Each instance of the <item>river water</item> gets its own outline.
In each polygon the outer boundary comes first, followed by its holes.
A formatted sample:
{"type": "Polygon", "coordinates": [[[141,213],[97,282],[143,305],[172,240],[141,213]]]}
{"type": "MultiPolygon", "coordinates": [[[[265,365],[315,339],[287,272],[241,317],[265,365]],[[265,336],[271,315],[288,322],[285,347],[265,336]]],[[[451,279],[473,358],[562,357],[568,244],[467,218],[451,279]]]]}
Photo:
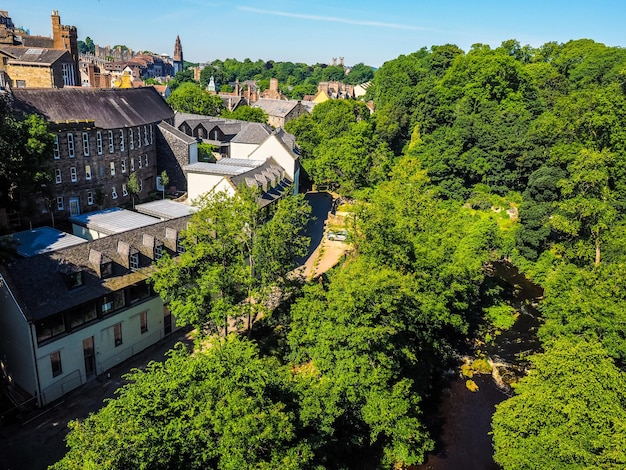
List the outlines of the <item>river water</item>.
{"type": "MultiPolygon", "coordinates": [[[[491,419],[497,404],[507,399],[510,392],[500,390],[490,375],[476,375],[472,378],[479,388],[478,392],[470,392],[465,385],[465,379],[456,374],[451,379],[442,381],[442,390],[437,400],[425,407],[425,418],[432,435],[436,442],[436,450],[428,455],[425,463],[411,470],[495,470],[500,468],[493,460],[493,451],[491,435],[491,419]]],[[[493,276],[504,288],[504,296],[520,313],[513,327],[497,337],[494,343],[485,348],[488,355],[497,362],[505,362],[516,366],[525,366],[525,356],[539,350],[540,346],[536,336],[539,320],[536,303],[543,295],[542,289],[528,280],[510,263],[504,261],[493,264],[493,276]]]]}

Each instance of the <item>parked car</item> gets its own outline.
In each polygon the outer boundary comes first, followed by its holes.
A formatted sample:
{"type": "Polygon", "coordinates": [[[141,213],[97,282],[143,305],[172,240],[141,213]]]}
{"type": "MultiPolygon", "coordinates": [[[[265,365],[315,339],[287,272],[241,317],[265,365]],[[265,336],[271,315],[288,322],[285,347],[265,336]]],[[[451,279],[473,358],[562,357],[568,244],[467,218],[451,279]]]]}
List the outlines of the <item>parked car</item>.
{"type": "Polygon", "coordinates": [[[336,231],[329,231],[327,237],[329,240],[336,241],[343,241],[347,240],[348,236],[348,232],[345,230],[340,230],[336,231]]]}

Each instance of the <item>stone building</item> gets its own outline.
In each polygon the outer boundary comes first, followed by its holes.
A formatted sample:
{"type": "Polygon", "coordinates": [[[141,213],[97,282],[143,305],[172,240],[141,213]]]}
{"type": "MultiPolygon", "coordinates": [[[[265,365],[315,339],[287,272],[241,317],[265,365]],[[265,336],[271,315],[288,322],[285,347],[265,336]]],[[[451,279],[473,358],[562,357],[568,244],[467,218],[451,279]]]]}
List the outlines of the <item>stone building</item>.
{"type": "Polygon", "coordinates": [[[304,114],[308,114],[308,110],[302,105],[301,101],[260,98],[251,107],[262,109],[268,116],[268,124],[276,128],[284,127],[285,123],[297,118],[304,114]]]}
{"type": "Polygon", "coordinates": [[[76,63],[68,51],[56,49],[34,48],[29,48],[18,46],[0,46],[0,86],[12,88],[61,88],[67,86],[77,86],[81,83],[76,81],[76,63]]]}
{"type": "Polygon", "coordinates": [[[58,88],[65,86],[80,86],[81,82],[79,64],[76,27],[62,25],[58,11],[54,10],[51,15],[52,31],[52,37],[38,36],[32,36],[23,31],[16,30],[6,11],[0,11],[0,86],[19,87],[35,87],[58,88]]]}
{"type": "Polygon", "coordinates": [[[161,121],[173,119],[173,112],[155,89],[150,87],[135,89],[105,89],[83,88],[48,89],[15,89],[13,93],[15,112],[41,115],[48,123],[55,136],[54,149],[50,159],[54,179],[47,189],[48,197],[43,197],[38,202],[41,212],[35,220],[48,221],[53,217],[58,220],[82,213],[129,203],[131,199],[128,183],[131,174],[135,174],[139,184],[139,199],[145,198],[150,191],[156,190],[157,163],[157,126],[161,121]]]}

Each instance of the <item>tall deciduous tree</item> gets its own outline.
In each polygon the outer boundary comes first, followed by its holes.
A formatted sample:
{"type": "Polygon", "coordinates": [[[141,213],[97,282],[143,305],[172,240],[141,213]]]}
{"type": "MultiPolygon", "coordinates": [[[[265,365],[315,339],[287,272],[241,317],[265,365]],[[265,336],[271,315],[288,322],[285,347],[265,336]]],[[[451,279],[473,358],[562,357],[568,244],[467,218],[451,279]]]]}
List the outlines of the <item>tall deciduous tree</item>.
{"type": "Polygon", "coordinates": [[[185,113],[190,113],[213,116],[219,116],[224,108],[222,100],[217,95],[212,95],[203,89],[198,85],[194,83],[183,83],[175,89],[167,99],[168,104],[177,111],[185,113]]]}
{"type": "Polygon", "coordinates": [[[52,153],[53,136],[49,131],[44,120],[35,115],[30,115],[21,120],[17,119],[11,112],[6,100],[0,97],[0,162],[0,204],[5,207],[20,211],[35,210],[27,206],[35,199],[34,195],[45,192],[45,186],[51,182],[51,170],[48,162],[52,153]]]}
{"type": "Polygon", "coordinates": [[[67,444],[70,450],[63,459],[51,468],[57,470],[84,468],[110,470],[128,468],[162,470],[177,469],[207,469],[233,470],[246,468],[295,470],[306,468],[312,457],[309,441],[299,432],[296,396],[290,389],[290,372],[275,359],[259,357],[258,348],[252,343],[232,336],[213,343],[211,347],[191,355],[180,348],[171,352],[170,357],[165,363],[152,362],[144,370],[135,370],[126,377],[130,382],[118,391],[118,398],[109,401],[105,407],[81,421],[71,421],[67,444]]]}
{"type": "Polygon", "coordinates": [[[286,273],[295,267],[296,258],[305,254],[309,241],[300,233],[306,222],[310,208],[301,197],[289,197],[278,202],[278,207],[273,217],[263,224],[263,213],[257,203],[255,193],[243,187],[233,196],[223,192],[207,194],[198,202],[200,209],[191,219],[183,241],[186,250],[175,259],[163,258],[153,276],[154,288],[170,306],[171,311],[182,324],[190,324],[198,328],[201,333],[222,331],[226,335],[229,327],[229,319],[241,317],[245,315],[253,316],[252,305],[260,306],[272,285],[284,285],[286,273]]]}
{"type": "Polygon", "coordinates": [[[620,469],[626,467],[626,375],[618,369],[598,342],[588,342],[575,338],[563,338],[550,346],[546,351],[530,359],[534,366],[515,388],[516,396],[497,405],[493,420],[493,434],[496,460],[504,470],[545,469],[578,469],[589,468],[620,469]]]}
{"type": "Polygon", "coordinates": [[[574,251],[574,257],[581,259],[589,258],[588,252],[591,247],[595,266],[601,262],[601,247],[604,234],[616,221],[618,214],[616,206],[616,199],[611,188],[611,175],[610,170],[614,156],[606,150],[600,152],[583,149],[568,167],[569,177],[560,182],[563,199],[556,203],[556,210],[550,221],[553,228],[572,237],[574,242],[572,247],[574,251]]]}

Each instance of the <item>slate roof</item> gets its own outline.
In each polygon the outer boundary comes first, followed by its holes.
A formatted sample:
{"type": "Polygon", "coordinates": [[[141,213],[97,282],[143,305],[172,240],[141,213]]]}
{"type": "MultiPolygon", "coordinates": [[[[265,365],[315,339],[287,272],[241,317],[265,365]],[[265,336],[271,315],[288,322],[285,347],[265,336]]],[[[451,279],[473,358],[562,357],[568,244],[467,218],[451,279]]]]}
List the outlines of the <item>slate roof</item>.
{"type": "Polygon", "coordinates": [[[173,135],[180,140],[188,144],[197,142],[196,138],[188,135],[178,129],[163,121],[157,125],[160,129],[168,132],[173,135]]]}
{"type": "Polygon", "coordinates": [[[67,54],[71,58],[69,52],[65,50],[53,49],[37,47],[7,46],[0,46],[0,51],[11,57],[10,62],[17,63],[39,64],[48,66],[53,64],[63,56],[67,54]]]}
{"type": "Polygon", "coordinates": [[[154,249],[145,245],[144,240],[154,240],[163,245],[163,252],[175,253],[176,241],[166,236],[169,228],[171,234],[187,229],[188,216],[162,222],[120,234],[102,238],[89,242],[27,258],[14,260],[7,264],[0,266],[0,270],[28,321],[35,321],[95,299],[112,291],[117,290],[145,279],[149,276],[154,249]],[[97,274],[90,260],[90,253],[99,253],[114,263],[114,276],[102,280],[97,274]],[[134,271],[124,267],[124,261],[118,251],[118,242],[126,243],[140,254],[140,269],[134,271]],[[83,285],[73,289],[68,289],[61,271],[72,272],[83,271],[83,285]]]}
{"type": "Polygon", "coordinates": [[[255,123],[251,122],[246,125],[244,125],[242,130],[230,141],[233,143],[256,144],[261,144],[272,133],[272,129],[269,125],[262,123],[255,123]]]}
{"type": "Polygon", "coordinates": [[[61,122],[83,120],[95,120],[95,126],[102,129],[110,129],[149,124],[172,118],[173,112],[166,102],[153,87],[147,87],[132,89],[109,89],[82,87],[69,87],[57,89],[13,89],[15,110],[28,114],[38,114],[50,122],[61,122]]]}
{"type": "Polygon", "coordinates": [[[284,100],[261,98],[254,103],[253,107],[261,108],[264,111],[270,116],[284,117],[296,107],[300,102],[296,100],[284,100]]]}

